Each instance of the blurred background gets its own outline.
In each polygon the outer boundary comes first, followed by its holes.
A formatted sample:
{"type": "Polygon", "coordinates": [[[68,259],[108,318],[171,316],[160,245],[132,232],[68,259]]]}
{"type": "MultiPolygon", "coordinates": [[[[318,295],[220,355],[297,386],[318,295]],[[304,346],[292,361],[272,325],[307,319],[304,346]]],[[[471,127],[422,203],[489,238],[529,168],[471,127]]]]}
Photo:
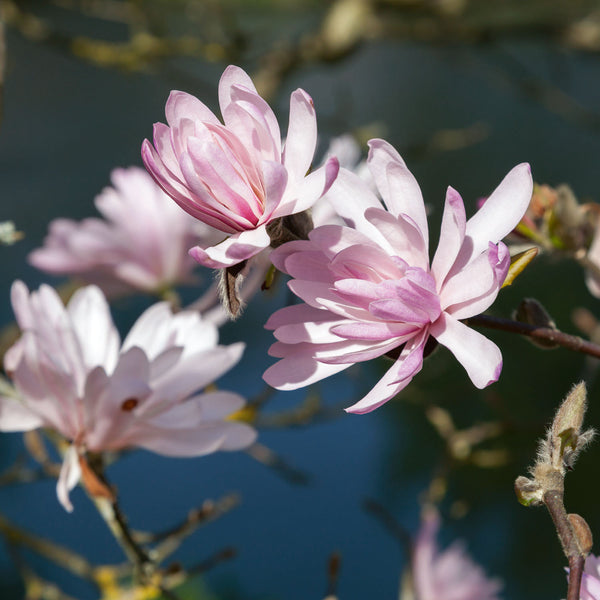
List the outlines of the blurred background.
{"type": "MultiPolygon", "coordinates": [[[[247,70],[286,128],[290,92],[300,86],[312,96],[318,115],[321,156],[333,137],[351,132],[364,149],[369,137],[384,137],[400,151],[419,182],[431,211],[431,236],[436,240],[446,186],[458,188],[471,215],[479,198],[490,193],[514,164],[529,161],[536,183],[569,184],[580,201],[600,201],[600,2],[589,0],[77,0],[0,1],[3,27],[1,36],[0,221],[13,220],[25,238],[0,250],[0,320],[7,327],[13,320],[8,293],[13,279],[21,278],[32,288],[43,282],[62,283],[28,266],[27,253],[41,245],[51,218],[95,216],[93,199],[108,183],[112,168],[141,164],[140,145],[156,121],[164,121],[164,104],[171,89],[190,91],[218,113],[217,83],[224,66],[233,63],[247,70]]],[[[420,500],[436,479],[443,522],[441,544],[462,537],[476,561],[505,582],[503,597],[512,600],[560,598],[566,593],[565,561],[546,511],[522,508],[514,498],[513,480],[525,472],[554,410],[573,383],[586,378],[590,395],[589,425],[600,424],[599,388],[594,382],[597,364],[565,349],[542,350],[514,335],[487,331],[503,350],[504,369],[500,382],[483,391],[475,390],[460,365],[443,349],[434,354],[408,388],[396,399],[368,416],[347,415],[343,411],[374,384],[386,365],[371,362],[325,381],[309,393],[321,399],[321,409],[305,416],[296,409],[305,406],[307,391],[275,393],[263,410],[259,441],[288,465],[275,470],[245,453],[215,455],[197,460],[168,459],[137,450],[123,457],[107,473],[119,489],[122,506],[133,528],[154,531],[174,526],[207,499],[238,491],[242,504],[187,539],[174,558],[189,568],[225,548],[235,548],[235,558],[220,562],[192,581],[181,597],[256,600],[322,600],[331,583],[327,568],[333,554],[341,559],[335,594],[341,599],[396,598],[406,557],[391,521],[413,536],[418,529],[420,500]],[[455,432],[489,422],[480,444],[455,432]]],[[[121,551],[81,490],[73,492],[74,514],[66,514],[56,500],[53,480],[0,487],[0,515],[15,526],[69,548],[96,563],[119,562],[121,551]]],[[[578,333],[571,316],[575,307],[585,307],[600,318],[600,303],[586,291],[582,269],[572,261],[541,255],[492,307],[493,314],[508,317],[523,297],[538,297],[564,332],[578,333]]],[[[283,289],[256,295],[239,321],[222,327],[222,343],[253,340],[243,360],[219,385],[253,398],[265,391],[260,375],[272,361],[266,354],[272,335],[262,329],[268,316],[288,300],[283,289]]],[[[60,586],[64,598],[95,599],[98,590],[30,549],[21,548],[16,564],[7,544],[0,551],[0,596],[7,599],[24,597],[20,571],[29,569],[60,586]]],[[[566,507],[584,516],[600,536],[598,464],[600,445],[594,444],[567,478],[566,507]]],[[[112,312],[123,333],[153,298],[134,297],[116,301],[112,312]]],[[[7,470],[24,451],[20,434],[0,436],[0,465],[7,470]]],[[[199,289],[185,289],[181,294],[191,302],[199,289]]],[[[201,273],[206,286],[212,274],[201,273]]]]}

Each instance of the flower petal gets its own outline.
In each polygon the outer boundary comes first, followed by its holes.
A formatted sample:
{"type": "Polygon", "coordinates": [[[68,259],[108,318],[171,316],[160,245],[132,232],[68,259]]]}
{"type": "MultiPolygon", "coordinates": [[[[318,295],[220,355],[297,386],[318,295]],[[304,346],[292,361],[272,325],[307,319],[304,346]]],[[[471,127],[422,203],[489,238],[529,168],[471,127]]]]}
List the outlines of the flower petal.
{"type": "Polygon", "coordinates": [[[424,202],[420,188],[416,180],[397,151],[387,142],[381,139],[371,139],[369,143],[369,152],[367,163],[389,212],[395,216],[406,215],[410,217],[422,234],[426,248],[428,244],[428,228],[424,202]]]}
{"type": "Polygon", "coordinates": [[[362,414],[370,412],[377,408],[395,396],[410,383],[412,379],[422,368],[424,346],[429,333],[425,330],[407,343],[400,356],[389,369],[383,377],[367,395],[352,406],[345,409],[348,413],[362,414]]]}
{"type": "Polygon", "coordinates": [[[73,507],[68,494],[75,488],[81,477],[81,468],[79,462],[79,456],[76,448],[72,445],[70,445],[64,456],[56,488],[58,499],[67,512],[73,512],[73,507]]]}
{"type": "Polygon", "coordinates": [[[299,182],[306,174],[312,162],[317,140],[317,125],[315,109],[311,98],[304,90],[298,89],[291,94],[290,101],[290,110],[288,131],[282,158],[283,163],[293,179],[299,182]]]}
{"type": "Polygon", "coordinates": [[[464,240],[466,225],[466,218],[464,204],[462,199],[459,193],[450,186],[447,190],[444,210],[441,227],[439,243],[431,265],[431,271],[438,285],[438,291],[442,288],[447,275],[451,268],[462,246],[464,240]]]}
{"type": "Polygon", "coordinates": [[[17,399],[12,397],[0,396],[0,431],[9,432],[26,431],[30,431],[38,428],[44,426],[44,421],[39,415],[17,399]]]}
{"type": "Polygon", "coordinates": [[[254,229],[240,232],[230,236],[218,245],[205,248],[198,246],[191,248],[189,251],[190,256],[199,263],[210,268],[224,268],[236,264],[254,256],[264,249],[268,247],[270,243],[270,238],[266,231],[266,225],[262,225],[254,229]]]}
{"type": "Polygon", "coordinates": [[[502,355],[496,344],[478,332],[470,328],[450,315],[443,312],[439,319],[430,328],[431,335],[435,337],[438,342],[449,349],[463,366],[475,386],[481,389],[498,380],[502,369],[502,355]]]}
{"type": "Polygon", "coordinates": [[[466,228],[466,239],[459,256],[460,265],[466,264],[472,257],[476,256],[487,249],[490,242],[497,243],[515,228],[523,216],[531,200],[533,185],[530,166],[526,163],[522,163],[512,169],[485,202],[476,214],[467,221],[466,228]]]}

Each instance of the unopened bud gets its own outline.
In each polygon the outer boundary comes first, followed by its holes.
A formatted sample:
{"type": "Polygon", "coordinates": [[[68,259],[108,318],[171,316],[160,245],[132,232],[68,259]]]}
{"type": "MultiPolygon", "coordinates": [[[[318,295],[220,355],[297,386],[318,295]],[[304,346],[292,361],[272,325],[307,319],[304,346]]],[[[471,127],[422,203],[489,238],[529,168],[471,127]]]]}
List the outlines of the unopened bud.
{"type": "Polygon", "coordinates": [[[523,476],[518,476],[514,485],[518,501],[525,506],[536,506],[543,503],[543,490],[539,484],[535,481],[523,476]]]}
{"type": "MultiPolygon", "coordinates": [[[[540,327],[557,330],[556,324],[544,307],[539,301],[533,298],[524,298],[521,302],[515,312],[514,317],[517,321],[540,327]]],[[[535,345],[545,349],[552,349],[558,347],[558,344],[550,341],[530,339],[535,345]]]]}
{"type": "Polygon", "coordinates": [[[568,514],[568,518],[577,539],[578,545],[583,555],[587,556],[592,549],[593,541],[592,533],[589,526],[583,517],[574,513],[568,514]]]}
{"type": "Polygon", "coordinates": [[[552,436],[555,440],[559,438],[562,440],[561,445],[563,448],[568,445],[574,446],[576,443],[576,437],[580,434],[584,416],[587,406],[587,397],[585,383],[581,382],[574,386],[565,399],[557,412],[552,425],[552,436]],[[575,442],[572,441],[575,436],[575,442]]]}

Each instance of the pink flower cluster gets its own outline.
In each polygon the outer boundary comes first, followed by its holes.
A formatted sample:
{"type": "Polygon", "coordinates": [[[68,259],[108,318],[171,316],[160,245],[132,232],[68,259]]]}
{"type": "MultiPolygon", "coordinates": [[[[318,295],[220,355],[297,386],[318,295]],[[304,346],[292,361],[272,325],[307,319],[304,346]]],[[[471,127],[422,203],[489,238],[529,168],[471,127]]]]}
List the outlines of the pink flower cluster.
{"type": "Polygon", "coordinates": [[[224,124],[200,100],[184,92],[172,91],[166,104],[167,125],[157,122],[154,127],[153,145],[145,139],[142,146],[142,158],[147,169],[161,187],[189,214],[229,236],[218,245],[196,246],[189,253],[200,263],[209,267],[229,267],[252,257],[271,244],[267,226],[276,219],[307,210],[330,186],[338,172],[338,159],[332,158],[322,167],[307,175],[312,161],[317,139],[316,116],[312,100],[302,89],[291,94],[289,124],[286,141],[283,147],[278,122],[272,110],[259,94],[248,75],[238,67],[230,66],[224,71],[219,84],[219,102],[224,124]]]}
{"type": "Polygon", "coordinates": [[[104,296],[96,286],[78,289],[65,308],[55,290],[45,285],[30,294],[23,282],[17,281],[12,286],[12,305],[23,336],[5,354],[4,367],[14,382],[17,397],[0,396],[0,431],[27,431],[42,427],[57,431],[69,442],[57,486],[58,499],[68,511],[72,510],[69,494],[82,476],[81,458],[85,453],[139,447],[168,456],[199,456],[219,450],[236,450],[250,445],[257,435],[250,426],[226,418],[244,406],[245,400],[235,393],[220,391],[197,393],[238,363],[244,348],[242,343],[220,347],[216,327],[202,320],[198,313],[183,311],[173,315],[167,303],[157,303],[141,315],[121,345],[104,296]]]}
{"type": "Polygon", "coordinates": [[[87,218],[80,222],[62,218],[52,221],[43,247],[34,250],[29,257],[30,263],[41,270],[58,275],[69,275],[97,285],[109,296],[136,290],[157,293],[177,284],[194,282],[192,271],[196,264],[187,254],[187,249],[199,239],[217,241],[218,232],[192,218],[179,208],[154,182],[144,169],[136,167],[125,169],[115,169],[111,174],[112,187],[105,188],[95,201],[96,207],[105,219],[87,218]]]}
{"type": "Polygon", "coordinates": [[[474,385],[482,388],[497,380],[502,368],[501,352],[493,342],[464,324],[462,320],[480,313],[492,304],[506,276],[510,260],[507,247],[499,241],[517,225],[528,205],[533,191],[529,164],[518,165],[508,174],[479,211],[467,221],[463,200],[455,189],[448,187],[438,248],[430,264],[427,217],[420,188],[397,151],[384,140],[371,140],[368,165],[386,208],[360,177],[342,168],[327,197],[347,225],[325,225],[310,231],[309,239],[286,243],[271,254],[273,265],[293,277],[288,286],[304,302],[281,309],[272,315],[266,324],[278,340],[270,349],[270,354],[282,359],[265,372],[264,379],[275,388],[289,390],[308,385],[343,370],[355,363],[393,352],[400,353],[388,371],[371,392],[347,410],[356,413],[365,413],[377,408],[400,392],[422,368],[425,345],[430,337],[449,349],[464,367],[474,385]]]}

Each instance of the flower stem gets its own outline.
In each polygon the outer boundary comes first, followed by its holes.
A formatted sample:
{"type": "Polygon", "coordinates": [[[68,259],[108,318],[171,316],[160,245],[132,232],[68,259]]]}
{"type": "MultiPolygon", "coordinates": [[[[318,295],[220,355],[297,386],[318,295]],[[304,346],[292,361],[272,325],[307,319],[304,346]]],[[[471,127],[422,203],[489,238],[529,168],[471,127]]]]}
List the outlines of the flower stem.
{"type": "Polygon", "coordinates": [[[465,320],[471,326],[484,327],[506,331],[523,335],[539,340],[550,342],[568,349],[595,357],[600,359],[600,345],[594,343],[583,339],[583,338],[565,333],[552,328],[541,327],[534,325],[487,315],[479,315],[465,320]]]}
{"type": "Polygon", "coordinates": [[[580,596],[580,589],[586,554],[580,546],[580,544],[564,506],[563,493],[561,490],[549,490],[544,494],[543,499],[545,505],[551,516],[553,521],[564,552],[569,562],[569,574],[567,600],[579,600],[580,596]]]}
{"type": "MultiPolygon", "coordinates": [[[[95,495],[84,485],[88,494],[116,540],[135,569],[135,575],[141,583],[146,583],[156,570],[156,565],[147,552],[134,538],[133,534],[129,527],[126,519],[118,504],[115,493],[108,497],[101,495],[95,495]]],[[[112,489],[104,474],[101,456],[89,456],[88,465],[93,474],[106,489],[112,489]]]]}

